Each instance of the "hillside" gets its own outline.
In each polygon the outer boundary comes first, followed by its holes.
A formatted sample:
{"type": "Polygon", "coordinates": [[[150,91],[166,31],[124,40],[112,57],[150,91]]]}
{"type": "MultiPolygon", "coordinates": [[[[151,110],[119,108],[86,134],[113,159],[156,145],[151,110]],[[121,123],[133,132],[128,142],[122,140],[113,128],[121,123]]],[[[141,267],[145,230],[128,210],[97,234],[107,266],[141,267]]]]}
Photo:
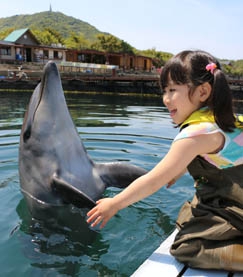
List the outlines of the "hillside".
{"type": "Polygon", "coordinates": [[[4,18],[0,18],[0,30],[3,31],[6,29],[12,28],[17,29],[28,28],[32,30],[43,30],[46,28],[52,28],[59,32],[63,38],[67,38],[70,34],[72,32],[79,34],[82,33],[85,39],[92,41],[94,41],[97,34],[108,34],[100,31],[93,26],[88,23],[70,16],[68,16],[60,12],[45,11],[47,12],[42,12],[29,15],[16,15],[9,17],[4,18]]]}

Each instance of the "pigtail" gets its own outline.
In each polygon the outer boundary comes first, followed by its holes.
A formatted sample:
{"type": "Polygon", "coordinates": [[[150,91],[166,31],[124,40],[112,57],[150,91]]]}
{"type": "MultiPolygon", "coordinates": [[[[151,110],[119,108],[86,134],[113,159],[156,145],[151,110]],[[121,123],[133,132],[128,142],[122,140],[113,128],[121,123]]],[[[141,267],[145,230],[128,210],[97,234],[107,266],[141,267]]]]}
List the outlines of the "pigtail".
{"type": "Polygon", "coordinates": [[[232,94],[228,83],[225,74],[219,69],[215,69],[213,73],[214,79],[213,77],[212,90],[212,98],[210,102],[209,100],[209,107],[213,112],[215,120],[219,127],[224,131],[228,132],[232,132],[235,127],[235,119],[233,111],[232,98],[232,94]]]}

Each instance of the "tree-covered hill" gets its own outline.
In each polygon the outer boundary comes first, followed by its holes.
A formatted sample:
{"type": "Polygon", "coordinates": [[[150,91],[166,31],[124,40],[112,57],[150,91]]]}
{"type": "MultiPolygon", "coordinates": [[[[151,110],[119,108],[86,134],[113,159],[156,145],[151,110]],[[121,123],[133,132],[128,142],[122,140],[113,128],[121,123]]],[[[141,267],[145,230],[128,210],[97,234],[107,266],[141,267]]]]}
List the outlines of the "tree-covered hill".
{"type": "Polygon", "coordinates": [[[32,30],[39,30],[41,31],[51,27],[51,28],[55,30],[64,38],[69,37],[71,32],[78,34],[82,34],[84,38],[91,41],[95,41],[98,34],[108,34],[100,31],[98,29],[88,23],[70,16],[68,16],[60,12],[45,11],[47,12],[42,12],[29,15],[16,15],[9,17],[4,18],[0,18],[0,31],[4,33],[4,30],[13,29],[17,29],[28,28],[32,30]]]}

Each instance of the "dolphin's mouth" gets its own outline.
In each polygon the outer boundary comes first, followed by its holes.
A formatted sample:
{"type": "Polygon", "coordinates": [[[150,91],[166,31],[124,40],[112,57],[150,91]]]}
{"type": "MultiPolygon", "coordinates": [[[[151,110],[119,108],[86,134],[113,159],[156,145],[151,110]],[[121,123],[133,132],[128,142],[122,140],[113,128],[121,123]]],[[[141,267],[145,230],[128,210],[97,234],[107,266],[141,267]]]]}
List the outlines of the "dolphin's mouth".
{"type": "Polygon", "coordinates": [[[93,208],[96,204],[89,196],[80,190],[70,184],[64,180],[60,178],[55,174],[52,177],[51,188],[58,194],[59,194],[66,203],[70,203],[80,208],[88,207],[89,208],[93,208]]]}
{"type": "Polygon", "coordinates": [[[25,190],[21,188],[22,193],[26,196],[24,197],[31,199],[31,201],[33,201],[37,203],[39,203],[37,204],[45,208],[57,207],[61,207],[64,205],[60,203],[49,203],[41,200],[35,197],[25,190]]]}

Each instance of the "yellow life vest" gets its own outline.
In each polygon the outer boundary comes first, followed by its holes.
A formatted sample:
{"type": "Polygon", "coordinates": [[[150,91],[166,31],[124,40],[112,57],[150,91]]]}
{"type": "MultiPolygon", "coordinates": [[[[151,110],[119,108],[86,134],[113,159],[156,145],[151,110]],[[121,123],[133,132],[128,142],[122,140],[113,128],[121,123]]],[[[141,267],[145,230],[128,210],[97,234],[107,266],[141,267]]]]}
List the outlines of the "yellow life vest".
{"type": "MultiPolygon", "coordinates": [[[[210,122],[215,123],[215,121],[213,113],[207,108],[202,108],[192,113],[180,126],[181,130],[184,127],[188,126],[186,125],[196,124],[202,122],[210,122]]],[[[235,122],[236,128],[238,128],[243,129],[243,115],[235,115],[236,120],[235,122]]]]}

